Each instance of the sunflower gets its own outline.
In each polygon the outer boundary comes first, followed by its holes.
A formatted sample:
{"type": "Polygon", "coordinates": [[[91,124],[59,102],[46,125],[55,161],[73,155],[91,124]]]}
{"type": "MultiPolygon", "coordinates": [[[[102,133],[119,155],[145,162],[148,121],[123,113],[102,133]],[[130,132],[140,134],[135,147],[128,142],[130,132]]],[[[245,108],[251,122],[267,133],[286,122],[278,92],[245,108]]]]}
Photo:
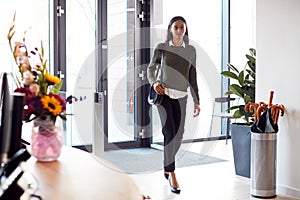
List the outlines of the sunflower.
{"type": "Polygon", "coordinates": [[[43,97],[42,95],[41,101],[44,109],[48,110],[51,113],[55,116],[59,115],[63,110],[63,106],[59,100],[54,96],[56,95],[44,95],[43,97]]]}
{"type": "Polygon", "coordinates": [[[46,80],[51,83],[54,84],[60,84],[61,81],[60,80],[57,76],[54,76],[48,73],[46,73],[45,76],[46,80]]]}

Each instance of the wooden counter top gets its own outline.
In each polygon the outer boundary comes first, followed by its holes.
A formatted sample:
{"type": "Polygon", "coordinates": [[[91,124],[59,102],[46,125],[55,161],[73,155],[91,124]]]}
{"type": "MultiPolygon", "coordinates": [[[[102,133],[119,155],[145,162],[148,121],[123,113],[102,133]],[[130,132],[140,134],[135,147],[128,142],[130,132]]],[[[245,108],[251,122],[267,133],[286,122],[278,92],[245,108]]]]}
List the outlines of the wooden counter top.
{"type": "Polygon", "coordinates": [[[31,157],[27,162],[26,166],[28,171],[32,173],[38,180],[38,189],[36,193],[46,200],[90,200],[121,200],[129,199],[127,200],[143,199],[137,187],[128,175],[112,166],[112,165],[101,159],[95,157],[89,153],[72,147],[64,146],[61,155],[57,161],[53,162],[37,162],[35,158],[31,157]]]}

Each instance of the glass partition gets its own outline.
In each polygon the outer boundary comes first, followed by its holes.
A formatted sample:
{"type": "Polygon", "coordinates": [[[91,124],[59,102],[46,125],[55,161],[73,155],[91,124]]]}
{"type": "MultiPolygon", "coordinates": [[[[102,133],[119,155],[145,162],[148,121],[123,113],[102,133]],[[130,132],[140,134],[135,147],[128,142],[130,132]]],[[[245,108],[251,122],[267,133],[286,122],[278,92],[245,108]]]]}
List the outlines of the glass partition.
{"type": "Polygon", "coordinates": [[[135,31],[134,33],[136,16],[135,13],[135,1],[133,0],[124,1],[114,0],[109,0],[107,6],[107,15],[108,59],[107,73],[108,81],[108,86],[107,90],[108,100],[107,104],[108,108],[108,143],[135,141],[135,126],[134,122],[135,112],[135,100],[134,93],[135,83],[134,79],[135,73],[135,31]]]}
{"type": "Polygon", "coordinates": [[[75,114],[65,122],[67,123],[67,133],[66,140],[67,144],[74,146],[91,145],[93,136],[93,112],[95,85],[95,68],[96,30],[96,14],[96,0],[83,0],[79,1],[67,0],[66,3],[66,56],[67,96],[73,95],[77,98],[83,97],[87,98],[83,101],[79,101],[69,107],[69,112],[75,114]]]}

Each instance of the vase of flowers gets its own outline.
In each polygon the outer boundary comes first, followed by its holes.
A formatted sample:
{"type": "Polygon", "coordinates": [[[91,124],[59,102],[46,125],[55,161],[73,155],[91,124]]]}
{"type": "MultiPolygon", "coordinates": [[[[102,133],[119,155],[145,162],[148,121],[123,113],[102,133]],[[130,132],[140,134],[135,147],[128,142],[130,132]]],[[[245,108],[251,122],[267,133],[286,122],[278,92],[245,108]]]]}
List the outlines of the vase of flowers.
{"type": "Polygon", "coordinates": [[[60,155],[63,144],[63,131],[62,126],[58,123],[57,122],[62,120],[57,120],[55,124],[51,119],[47,118],[39,117],[34,120],[33,123],[31,139],[31,143],[32,155],[37,158],[38,161],[45,162],[55,161],[60,155]]]}
{"type": "Polygon", "coordinates": [[[47,67],[47,61],[44,57],[44,50],[42,41],[40,47],[35,47],[31,51],[25,43],[25,36],[26,32],[24,33],[23,40],[18,40],[13,43],[13,38],[15,34],[15,15],[8,34],[8,38],[10,46],[15,62],[18,67],[18,71],[15,75],[15,81],[17,86],[15,90],[17,92],[25,93],[25,100],[23,121],[28,122],[33,122],[31,143],[32,153],[39,161],[52,161],[57,159],[60,154],[63,141],[62,126],[57,126],[57,123],[62,121],[57,119],[66,120],[67,113],[66,112],[66,103],[72,103],[74,97],[70,96],[65,99],[60,96],[60,90],[63,83],[59,77],[50,74],[47,67]]]}

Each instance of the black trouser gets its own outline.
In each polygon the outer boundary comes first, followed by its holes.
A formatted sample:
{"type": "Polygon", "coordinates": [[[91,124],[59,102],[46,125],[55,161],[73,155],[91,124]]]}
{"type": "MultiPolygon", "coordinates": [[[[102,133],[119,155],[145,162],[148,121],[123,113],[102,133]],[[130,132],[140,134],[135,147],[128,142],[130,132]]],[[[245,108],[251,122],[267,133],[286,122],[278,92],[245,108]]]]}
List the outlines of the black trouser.
{"type": "Polygon", "coordinates": [[[160,118],[162,125],[162,132],[164,136],[164,170],[167,172],[173,172],[175,169],[175,156],[181,146],[181,142],[183,137],[184,129],[186,114],[186,109],[187,97],[182,98],[178,99],[171,99],[169,96],[165,95],[162,104],[158,106],[158,110],[160,118]]]}

